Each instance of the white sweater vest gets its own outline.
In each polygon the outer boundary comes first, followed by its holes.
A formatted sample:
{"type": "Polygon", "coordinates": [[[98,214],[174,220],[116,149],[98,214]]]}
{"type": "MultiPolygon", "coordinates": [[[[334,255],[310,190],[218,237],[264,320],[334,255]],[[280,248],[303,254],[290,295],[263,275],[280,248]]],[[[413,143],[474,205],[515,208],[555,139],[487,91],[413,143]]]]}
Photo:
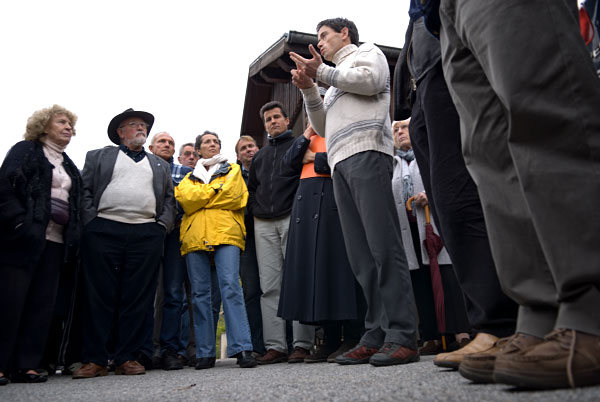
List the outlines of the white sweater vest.
{"type": "Polygon", "coordinates": [[[156,210],[156,201],[153,186],[153,174],[148,157],[146,157],[137,163],[123,152],[119,152],[114,168],[111,180],[100,199],[98,209],[98,217],[125,223],[136,224],[155,222],[156,210]]]}

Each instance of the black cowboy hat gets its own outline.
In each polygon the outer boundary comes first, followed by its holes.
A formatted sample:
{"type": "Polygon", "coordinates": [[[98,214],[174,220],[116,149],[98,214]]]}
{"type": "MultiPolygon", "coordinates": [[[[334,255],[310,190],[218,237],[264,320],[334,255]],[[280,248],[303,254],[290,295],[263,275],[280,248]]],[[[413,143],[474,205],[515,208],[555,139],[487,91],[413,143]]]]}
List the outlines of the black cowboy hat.
{"type": "Polygon", "coordinates": [[[147,133],[149,133],[151,129],[154,122],[154,116],[148,112],[140,111],[134,111],[131,107],[120,114],[116,116],[110,121],[107,132],[109,137],[112,142],[118,145],[121,143],[120,138],[117,133],[117,129],[122,122],[127,119],[133,117],[138,117],[142,119],[148,126],[147,133]]]}

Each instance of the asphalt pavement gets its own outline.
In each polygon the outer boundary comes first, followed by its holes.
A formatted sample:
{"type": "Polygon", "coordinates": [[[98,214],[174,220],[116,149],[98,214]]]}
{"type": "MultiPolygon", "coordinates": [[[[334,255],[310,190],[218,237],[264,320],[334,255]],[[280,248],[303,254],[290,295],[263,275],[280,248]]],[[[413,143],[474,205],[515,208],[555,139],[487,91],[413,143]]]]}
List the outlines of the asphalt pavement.
{"type": "Polygon", "coordinates": [[[458,372],[438,368],[432,364],[433,357],[421,357],[421,362],[406,365],[376,368],[370,365],[346,366],[325,363],[293,364],[284,363],[250,369],[240,369],[235,363],[235,359],[218,360],[214,369],[196,371],[192,368],[175,371],[153,370],[144,375],[134,376],[116,376],[112,373],[105,377],[73,381],[69,376],[51,376],[48,382],[41,384],[10,384],[0,388],[0,401],[33,401],[37,402],[68,401],[238,401],[368,401],[525,401],[529,402],[600,401],[600,386],[570,390],[538,391],[520,391],[505,385],[479,385],[462,378],[458,372]]]}

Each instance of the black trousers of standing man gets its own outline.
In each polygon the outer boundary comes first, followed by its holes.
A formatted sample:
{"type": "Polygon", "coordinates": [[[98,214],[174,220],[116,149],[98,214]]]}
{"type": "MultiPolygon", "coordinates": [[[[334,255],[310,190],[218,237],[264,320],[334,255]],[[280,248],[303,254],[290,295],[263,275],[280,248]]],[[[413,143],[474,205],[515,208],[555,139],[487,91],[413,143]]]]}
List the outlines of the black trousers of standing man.
{"type": "Polygon", "coordinates": [[[144,325],[146,314],[154,299],[158,273],[165,237],[165,228],[158,223],[128,224],[96,217],[84,227],[82,257],[86,305],[84,325],[83,362],[92,362],[105,367],[109,358],[107,344],[115,317],[117,317],[115,350],[113,356],[117,366],[129,360],[135,360],[135,352],[140,350],[145,339],[144,325]]]}
{"type": "Polygon", "coordinates": [[[475,331],[492,334],[498,337],[504,337],[514,334],[518,306],[502,292],[491,253],[486,226],[477,188],[468,171],[461,150],[460,127],[459,118],[445,82],[440,61],[419,81],[418,85],[409,128],[413,147],[431,208],[454,267],[459,282],[465,297],[469,321],[475,331]]]}

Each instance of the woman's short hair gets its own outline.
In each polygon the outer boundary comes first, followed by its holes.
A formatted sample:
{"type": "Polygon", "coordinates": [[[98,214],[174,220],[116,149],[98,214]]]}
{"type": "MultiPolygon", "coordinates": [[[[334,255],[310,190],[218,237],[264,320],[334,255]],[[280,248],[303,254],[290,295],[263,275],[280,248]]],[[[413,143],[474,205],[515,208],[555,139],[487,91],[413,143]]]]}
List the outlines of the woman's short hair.
{"type": "Polygon", "coordinates": [[[206,135],[212,135],[216,137],[218,141],[220,148],[221,146],[221,141],[218,136],[217,133],[207,130],[204,131],[204,132],[196,137],[194,148],[197,150],[199,150],[202,142],[202,138],[206,135]]]}
{"type": "Polygon", "coordinates": [[[63,107],[55,104],[51,107],[46,108],[35,111],[27,120],[26,131],[24,135],[25,140],[35,141],[39,140],[42,136],[46,135],[45,130],[52,117],[62,114],[66,115],[71,122],[72,130],[72,134],[75,135],[75,125],[78,117],[75,114],[63,107]]]}

